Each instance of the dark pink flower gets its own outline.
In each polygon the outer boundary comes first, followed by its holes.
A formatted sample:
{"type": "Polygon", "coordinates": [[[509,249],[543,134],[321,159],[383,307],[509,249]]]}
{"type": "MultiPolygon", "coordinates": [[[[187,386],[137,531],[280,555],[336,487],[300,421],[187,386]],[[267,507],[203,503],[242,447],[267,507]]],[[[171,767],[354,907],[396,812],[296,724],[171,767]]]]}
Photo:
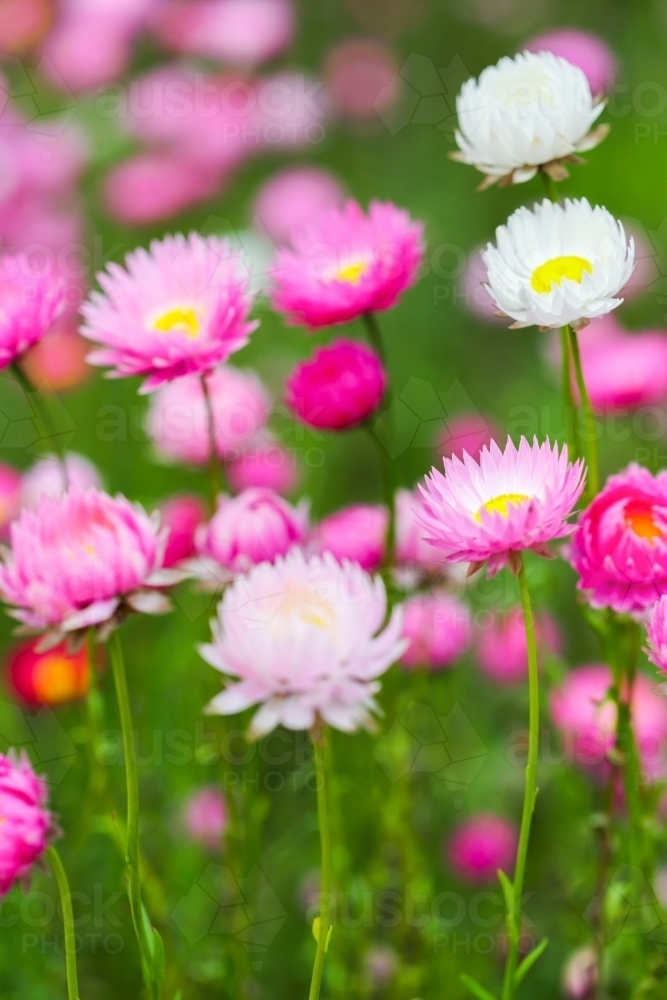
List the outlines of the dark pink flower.
{"type": "Polygon", "coordinates": [[[478,814],[461,824],[454,832],[447,845],[447,857],[450,865],[460,878],[475,883],[494,882],[497,877],[497,872],[500,868],[511,878],[518,839],[516,828],[507,820],[494,814],[478,814]]]}
{"type": "Polygon", "coordinates": [[[577,589],[586,592],[589,602],[596,608],[609,607],[620,613],[640,612],[652,605],[667,591],[667,472],[661,472],[654,476],[648,470],[634,463],[620,473],[610,477],[602,490],[581,514],[569,547],[569,559],[580,578],[577,589]]]}
{"type": "Polygon", "coordinates": [[[322,520],[314,529],[310,537],[309,548],[316,553],[330,552],[339,562],[345,560],[358,563],[365,571],[372,572],[380,566],[384,558],[389,517],[385,507],[374,505],[355,504],[335,512],[322,520]]]}
{"type": "Polygon", "coordinates": [[[380,404],[386,387],[386,376],[379,358],[369,347],[354,341],[339,339],[329,346],[318,349],[310,360],[298,364],[287,383],[287,403],[298,418],[310,426],[332,430],[343,430],[366,420],[380,404]]]}
{"type": "Polygon", "coordinates": [[[13,756],[11,752],[9,756],[0,754],[0,838],[0,895],[5,895],[17,881],[25,879],[46,849],[53,830],[52,816],[47,809],[47,791],[45,781],[34,772],[26,756],[13,756]]]}

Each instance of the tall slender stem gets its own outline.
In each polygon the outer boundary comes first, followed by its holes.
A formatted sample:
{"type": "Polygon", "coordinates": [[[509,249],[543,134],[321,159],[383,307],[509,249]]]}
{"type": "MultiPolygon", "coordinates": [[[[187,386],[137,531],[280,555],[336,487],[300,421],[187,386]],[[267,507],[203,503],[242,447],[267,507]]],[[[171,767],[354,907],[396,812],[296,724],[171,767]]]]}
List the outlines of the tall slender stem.
{"type": "Polygon", "coordinates": [[[599,472],[596,433],[594,416],[584,378],[579,349],[577,334],[573,327],[569,325],[568,330],[570,347],[580,399],[585,432],[584,448],[588,470],[585,495],[589,501],[597,494],[599,487],[599,472]]]}
{"type": "Polygon", "coordinates": [[[58,852],[53,846],[48,846],[46,855],[58,885],[63,917],[66,967],[68,994],[68,1000],[79,1000],[78,982],[76,958],[76,938],[71,895],[66,873],[58,852]]]}
{"type": "MultiPolygon", "coordinates": [[[[640,644],[639,625],[631,621],[626,623],[615,618],[617,641],[613,643],[613,660],[612,667],[614,678],[612,693],[617,711],[615,747],[621,770],[630,826],[630,862],[636,869],[644,870],[643,830],[643,813],[640,791],[641,772],[639,766],[637,750],[632,723],[631,709],[637,657],[640,644]]],[[[648,879],[652,874],[645,872],[648,879]]]]}
{"type": "Polygon", "coordinates": [[[317,948],[309,995],[309,1000],[319,1000],[320,989],[331,924],[332,851],[329,823],[328,794],[326,771],[326,728],[322,726],[312,730],[311,735],[314,750],[317,796],[318,818],[321,848],[321,886],[319,924],[317,939],[317,948]]]}
{"type": "Polygon", "coordinates": [[[202,373],[201,380],[206,410],[209,445],[209,455],[208,464],[212,506],[215,512],[218,496],[222,489],[222,479],[221,468],[217,453],[216,444],[215,415],[207,375],[202,373]]]}
{"type": "Polygon", "coordinates": [[[508,949],[502,995],[502,1000],[512,1000],[516,989],[515,976],[518,960],[521,929],[521,906],[526,863],[532,818],[537,794],[537,772],[539,745],[539,719],[540,713],[537,653],[533,615],[523,556],[520,556],[520,565],[518,577],[523,611],[528,653],[529,709],[529,735],[528,758],[525,774],[524,802],[514,875],[511,912],[508,916],[508,949]]]}
{"type": "Polygon", "coordinates": [[[109,640],[109,650],[115,685],[123,739],[127,792],[127,818],[126,861],[128,866],[130,903],[135,931],[141,955],[144,978],[153,998],[159,998],[161,990],[153,972],[156,934],[151,929],[146,919],[141,894],[139,843],[139,806],[138,779],[132,719],[122,647],[117,631],[113,631],[109,640]]]}
{"type": "MultiPolygon", "coordinates": [[[[366,424],[379,450],[382,463],[385,500],[389,514],[385,563],[386,567],[392,567],[394,560],[395,536],[396,532],[395,517],[395,505],[396,475],[395,464],[389,449],[393,449],[395,438],[395,432],[392,419],[391,411],[387,410],[385,415],[388,432],[386,441],[382,441],[370,424],[366,424]]],[[[387,364],[382,335],[375,315],[369,312],[362,315],[369,342],[379,356],[383,366],[387,371],[387,364]]]]}
{"type": "Polygon", "coordinates": [[[562,394],[564,418],[565,439],[568,446],[568,457],[570,461],[574,461],[579,457],[575,431],[575,408],[572,390],[571,373],[571,354],[569,342],[569,328],[565,325],[560,331],[562,362],[562,394]]]}

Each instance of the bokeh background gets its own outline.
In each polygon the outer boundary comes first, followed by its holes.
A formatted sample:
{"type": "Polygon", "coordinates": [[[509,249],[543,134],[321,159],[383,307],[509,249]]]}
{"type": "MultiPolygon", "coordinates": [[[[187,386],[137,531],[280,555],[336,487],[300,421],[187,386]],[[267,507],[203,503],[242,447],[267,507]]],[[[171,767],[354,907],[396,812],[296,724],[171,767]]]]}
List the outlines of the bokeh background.
{"type": "MultiPolygon", "coordinates": [[[[475,308],[478,280],[464,283],[471,256],[519,204],[543,196],[538,178],[523,186],[476,193],[476,171],[452,162],[455,96],[462,82],[548,28],[577,27],[601,36],[618,60],[605,114],[612,133],[560,187],[564,195],[585,196],[624,220],[641,247],[642,281],[618,314],[628,331],[667,330],[667,283],[662,287],[667,248],[667,3],[659,2],[520,0],[303,0],[292,7],[293,21],[277,51],[239,68],[228,54],[179,52],[178,20],[167,3],[132,7],[90,11],[71,0],[0,0],[0,47],[6,84],[0,123],[0,236],[4,247],[46,247],[73,266],[73,309],[53,351],[34,358],[34,372],[58,386],[58,361],[66,368],[60,396],[68,447],[95,461],[107,486],[153,507],[176,492],[207,493],[206,472],[158,462],[144,428],[147,403],[132,380],[110,381],[82,369],[75,327],[76,296],[94,282],[94,269],[169,231],[227,232],[249,250],[260,281],[273,248],[257,217],[257,196],[271,176],[295,165],[322,168],[358,201],[391,200],[425,222],[428,247],[421,279],[396,309],[382,316],[400,454],[395,458],[402,484],[412,487],[437,459],[436,443],[448,421],[462,413],[481,413],[505,433],[563,437],[558,378],[549,359],[549,337],[534,330],[510,331],[475,308]],[[252,81],[285,73],[292,94],[319,82],[306,141],[249,141],[234,162],[198,177],[188,134],[169,142],[149,140],[150,112],[133,135],[118,110],[146,71],[183,62],[198,72],[252,81]],[[117,171],[149,155],[141,183],[117,171]],[[13,167],[17,130],[30,148],[13,167]]],[[[319,852],[310,750],[304,735],[281,732],[255,746],[244,741],[245,719],[206,719],[201,712],[219,682],[195,651],[208,629],[210,597],[184,585],[177,591],[174,614],[156,621],[136,617],[123,628],[137,729],[149,908],[164,935],[168,956],[167,997],[287,999],[307,991],[314,948],[311,931],[319,852]],[[194,843],[183,831],[182,804],[198,786],[220,783],[242,818],[219,851],[194,843]]],[[[335,735],[337,868],[343,884],[324,986],[324,996],[464,997],[457,975],[464,969],[486,984],[496,981],[503,948],[502,902],[497,886],[466,885],[448,866],[442,844],[462,818],[487,810],[517,821],[520,814],[527,699],[523,685],[497,686],[478,671],[473,651],[448,670],[430,673],[391,668],[380,696],[385,714],[375,734],[335,735]],[[431,748],[415,765],[415,739],[431,748]]],[[[1,745],[23,745],[50,780],[79,918],[81,997],[92,1000],[140,996],[140,973],[113,827],[83,804],[90,777],[89,716],[83,701],[53,711],[24,707],[6,685],[0,705],[1,745]]],[[[527,875],[526,934],[551,940],[523,995],[560,997],[562,967],[571,951],[591,939],[591,907],[597,895],[596,817],[601,809],[600,788],[568,759],[545,714],[539,798],[527,875]]],[[[309,498],[315,520],[352,500],[381,501],[381,471],[374,443],[366,432],[318,436],[294,424],[280,401],[292,365],[333,335],[288,328],[261,297],[255,310],[261,325],[234,364],[256,368],[276,401],[270,427],[300,464],[296,495],[309,498]]],[[[9,1000],[49,1000],[64,995],[62,936],[52,878],[38,873],[27,896],[15,889],[0,909],[0,993],[9,1000]]],[[[599,650],[574,601],[574,575],[563,562],[532,562],[528,568],[536,604],[551,613],[563,634],[563,650],[545,665],[546,685],[556,683],[568,666],[599,660],[599,650]]],[[[637,459],[657,471],[667,459],[667,414],[658,405],[600,421],[603,475],[637,459]]],[[[10,378],[0,378],[0,461],[22,470],[36,461],[41,447],[21,430],[26,417],[10,378]]],[[[100,679],[101,730],[96,756],[122,815],[123,773],[111,677],[100,679]]],[[[465,595],[481,628],[489,608],[515,603],[514,582],[504,573],[496,582],[475,584],[465,595]]],[[[5,654],[13,644],[10,620],[3,617],[0,627],[5,654]]],[[[360,324],[343,332],[361,338],[360,324]]]]}

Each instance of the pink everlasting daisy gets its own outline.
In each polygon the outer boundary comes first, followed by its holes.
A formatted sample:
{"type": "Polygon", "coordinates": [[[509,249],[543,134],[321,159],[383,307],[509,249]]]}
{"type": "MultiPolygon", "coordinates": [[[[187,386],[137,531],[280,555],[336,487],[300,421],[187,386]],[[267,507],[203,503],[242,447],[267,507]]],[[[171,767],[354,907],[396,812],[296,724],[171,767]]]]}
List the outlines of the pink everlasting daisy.
{"type": "Polygon", "coordinates": [[[248,280],[239,257],[234,255],[225,240],[191,233],[187,238],[180,234],[152,242],[149,251],[139,248],[127,256],[124,268],[112,263],[97,277],[102,291],[92,293],[82,310],[85,320],[82,333],[102,347],[89,355],[90,364],[112,367],[111,377],[138,375],[147,376],[141,391],[149,392],[166,382],[184,375],[208,372],[244,345],[256,324],[247,321],[252,299],[248,289],[248,280]]]}
{"type": "Polygon", "coordinates": [[[287,404],[295,415],[303,422],[313,427],[331,430],[343,430],[367,420],[380,404],[385,391],[387,379],[379,357],[364,344],[342,338],[325,347],[319,348],[309,360],[298,363],[287,382],[287,404]]]}
{"type": "Polygon", "coordinates": [[[292,237],[293,248],[284,248],[279,251],[272,273],[275,283],[272,299],[274,307],[294,324],[304,324],[311,329],[347,322],[366,313],[388,309],[395,305],[401,294],[415,283],[423,255],[423,224],[413,222],[407,213],[390,203],[371,202],[367,215],[355,201],[348,201],[342,209],[332,208],[318,215],[313,224],[292,237]]]}
{"type": "Polygon", "coordinates": [[[569,463],[566,446],[560,451],[548,441],[540,445],[535,438],[532,446],[522,437],[518,450],[509,439],[503,452],[494,442],[482,449],[478,462],[465,453],[462,461],[455,457],[444,460],[445,475],[434,469],[420,488],[422,496],[415,513],[426,539],[439,549],[445,562],[469,561],[477,569],[488,560],[488,573],[493,576],[509,562],[514,564],[513,554],[530,549],[546,556],[548,542],[570,535],[575,528],[566,523],[583,489],[585,477],[583,462],[569,463]]]}
{"type": "Polygon", "coordinates": [[[667,595],[663,595],[653,607],[647,625],[648,647],[648,654],[651,661],[662,670],[667,670],[667,595]]]}
{"type": "Polygon", "coordinates": [[[47,789],[44,780],[36,774],[25,755],[17,756],[11,750],[8,756],[0,754],[0,829],[0,896],[5,895],[17,881],[27,879],[33,866],[44,853],[54,832],[52,816],[47,808],[47,789]]]}
{"type": "Polygon", "coordinates": [[[9,366],[29,348],[41,340],[51,329],[66,306],[66,283],[55,274],[34,271],[27,254],[3,255],[0,259],[0,370],[9,366]]]}
{"type": "Polygon", "coordinates": [[[81,490],[73,486],[60,497],[42,496],[35,509],[25,507],[11,528],[11,549],[5,552],[0,568],[0,596],[14,608],[9,613],[30,630],[52,630],[54,641],[68,634],[91,627],[104,626],[102,633],[117,625],[128,610],[157,613],[168,610],[168,601],[159,589],[183,578],[180,572],[162,569],[168,530],[160,528],[159,520],[121,496],[113,497],[95,489],[81,490]]]}
{"type": "Polygon", "coordinates": [[[593,607],[609,607],[620,613],[640,612],[654,604],[667,590],[667,471],[653,476],[648,470],[633,463],[621,473],[611,476],[601,491],[581,515],[570,545],[569,558],[580,577],[578,589],[585,591],[593,607]]]}
{"type": "Polygon", "coordinates": [[[407,645],[401,638],[402,610],[395,607],[386,626],[387,599],[382,579],[369,577],[356,563],[339,563],[329,554],[308,558],[298,549],[273,564],[262,563],[232,583],[219,605],[217,619],[213,624],[213,643],[199,648],[205,661],[235,680],[208,705],[210,714],[232,714],[257,704],[261,705],[253,720],[250,733],[258,738],[280,724],[292,729],[308,729],[320,720],[346,732],[369,724],[379,685],[377,679],[402,653],[407,645]]]}

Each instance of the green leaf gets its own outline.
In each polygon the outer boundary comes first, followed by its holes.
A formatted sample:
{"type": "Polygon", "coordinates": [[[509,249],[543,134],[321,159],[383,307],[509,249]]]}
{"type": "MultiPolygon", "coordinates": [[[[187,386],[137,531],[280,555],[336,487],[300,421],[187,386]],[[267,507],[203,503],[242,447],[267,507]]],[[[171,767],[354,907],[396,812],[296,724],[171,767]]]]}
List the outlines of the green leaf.
{"type": "Polygon", "coordinates": [[[166,964],[164,946],[159,932],[154,928],[152,928],[153,948],[153,957],[151,971],[151,980],[158,994],[161,995],[162,986],[164,981],[166,964]]]}
{"type": "Polygon", "coordinates": [[[494,995],[483,987],[475,980],[466,974],[461,974],[460,977],[461,982],[480,1000],[496,1000],[494,995]]]}
{"type": "Polygon", "coordinates": [[[514,908],[513,904],[514,900],[514,888],[507,875],[500,869],[497,870],[497,875],[501,885],[505,901],[506,909],[508,914],[512,914],[514,908]]]}
{"type": "Polygon", "coordinates": [[[520,984],[527,974],[543,953],[548,945],[548,938],[544,938],[522,961],[515,973],[514,980],[516,987],[520,984]]]}

